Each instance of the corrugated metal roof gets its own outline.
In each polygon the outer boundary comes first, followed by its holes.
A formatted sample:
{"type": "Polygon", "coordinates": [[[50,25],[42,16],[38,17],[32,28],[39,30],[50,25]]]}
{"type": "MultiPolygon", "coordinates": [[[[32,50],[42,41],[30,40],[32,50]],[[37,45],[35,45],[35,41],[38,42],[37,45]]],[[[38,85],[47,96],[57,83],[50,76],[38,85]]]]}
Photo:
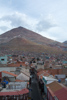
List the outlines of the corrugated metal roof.
{"type": "Polygon", "coordinates": [[[19,90],[26,88],[27,86],[27,82],[11,82],[7,85],[6,89],[10,90],[11,89],[16,90],[21,89],[19,90]]]}
{"type": "Polygon", "coordinates": [[[47,76],[43,76],[44,79],[48,81],[56,81],[58,80],[50,76],[46,77],[47,76]]]}
{"type": "Polygon", "coordinates": [[[27,76],[30,77],[29,69],[22,68],[21,72],[27,76]]]}
{"type": "Polygon", "coordinates": [[[61,89],[55,92],[55,94],[59,100],[67,100],[67,89],[63,88],[61,88],[61,89]]]}
{"type": "Polygon", "coordinates": [[[29,80],[29,77],[26,75],[22,73],[20,73],[16,78],[16,79],[25,80],[23,81],[27,80],[26,81],[29,80]]]}

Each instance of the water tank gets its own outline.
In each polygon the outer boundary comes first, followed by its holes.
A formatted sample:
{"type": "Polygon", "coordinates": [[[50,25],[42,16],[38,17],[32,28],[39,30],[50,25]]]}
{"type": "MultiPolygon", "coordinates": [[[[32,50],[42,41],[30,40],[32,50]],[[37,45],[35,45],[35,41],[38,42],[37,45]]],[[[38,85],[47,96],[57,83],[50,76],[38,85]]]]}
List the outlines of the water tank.
{"type": "Polygon", "coordinates": [[[61,83],[61,79],[58,79],[58,82],[61,83]]]}

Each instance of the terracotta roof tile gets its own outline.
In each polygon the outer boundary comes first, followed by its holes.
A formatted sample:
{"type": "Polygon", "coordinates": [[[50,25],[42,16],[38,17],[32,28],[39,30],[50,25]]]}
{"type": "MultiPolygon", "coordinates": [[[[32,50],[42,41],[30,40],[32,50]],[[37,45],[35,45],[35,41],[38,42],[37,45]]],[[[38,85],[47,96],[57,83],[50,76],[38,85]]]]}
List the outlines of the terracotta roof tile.
{"type": "Polygon", "coordinates": [[[55,81],[47,85],[45,86],[47,86],[54,92],[55,92],[63,88],[58,82],[55,81]]]}
{"type": "Polygon", "coordinates": [[[18,95],[18,92],[0,92],[0,96],[5,96],[8,95],[6,96],[14,95],[18,95]]]}
{"type": "Polygon", "coordinates": [[[38,76],[42,74],[47,74],[48,73],[49,75],[49,71],[43,70],[37,73],[38,76]]]}
{"type": "Polygon", "coordinates": [[[22,89],[21,91],[9,92],[0,92],[0,96],[5,96],[8,95],[6,96],[15,95],[20,95],[29,93],[29,90],[25,88],[26,89],[22,89]]]}
{"type": "Polygon", "coordinates": [[[25,63],[26,62],[17,62],[15,65],[14,63],[8,64],[8,67],[20,67],[20,65],[25,66],[26,66],[25,63]]]}
{"type": "Polygon", "coordinates": [[[50,91],[52,90],[48,87],[47,88],[53,97],[56,95],[53,93],[53,91],[50,91]]]}
{"type": "Polygon", "coordinates": [[[26,89],[22,89],[21,91],[19,91],[20,96],[21,94],[25,94],[29,93],[29,90],[25,88],[26,89]]]}
{"type": "Polygon", "coordinates": [[[67,100],[67,89],[63,88],[61,88],[61,89],[55,92],[55,94],[59,100],[67,100]]]}
{"type": "Polygon", "coordinates": [[[17,75],[7,71],[2,71],[2,73],[8,74],[15,77],[19,75],[17,75]]]}
{"type": "Polygon", "coordinates": [[[15,82],[24,82],[24,80],[20,80],[16,79],[15,82]]]}
{"type": "Polygon", "coordinates": [[[39,72],[43,70],[42,68],[41,68],[36,71],[39,72]]]}

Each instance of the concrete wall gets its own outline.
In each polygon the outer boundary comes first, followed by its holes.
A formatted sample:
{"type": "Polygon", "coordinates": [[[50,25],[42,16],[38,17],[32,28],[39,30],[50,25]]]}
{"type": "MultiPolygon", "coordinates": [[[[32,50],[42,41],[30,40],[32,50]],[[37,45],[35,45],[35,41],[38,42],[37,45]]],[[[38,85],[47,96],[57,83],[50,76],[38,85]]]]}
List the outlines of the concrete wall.
{"type": "Polygon", "coordinates": [[[15,77],[13,76],[2,72],[2,77],[7,77],[5,76],[10,77],[15,77]]]}
{"type": "Polygon", "coordinates": [[[62,69],[48,69],[51,75],[62,74],[62,69]]]}
{"type": "Polygon", "coordinates": [[[0,71],[6,71],[11,72],[16,70],[16,67],[0,67],[0,71]]]}
{"type": "Polygon", "coordinates": [[[0,63],[3,64],[7,64],[7,55],[3,56],[1,56],[0,59],[0,63]]]}
{"type": "Polygon", "coordinates": [[[12,82],[16,81],[15,80],[15,77],[5,73],[2,73],[2,79],[4,77],[8,77],[8,79],[12,82]]]}
{"type": "Polygon", "coordinates": [[[52,94],[54,94],[50,92],[48,88],[47,89],[47,100],[55,100],[53,95],[52,97],[52,94]]]}

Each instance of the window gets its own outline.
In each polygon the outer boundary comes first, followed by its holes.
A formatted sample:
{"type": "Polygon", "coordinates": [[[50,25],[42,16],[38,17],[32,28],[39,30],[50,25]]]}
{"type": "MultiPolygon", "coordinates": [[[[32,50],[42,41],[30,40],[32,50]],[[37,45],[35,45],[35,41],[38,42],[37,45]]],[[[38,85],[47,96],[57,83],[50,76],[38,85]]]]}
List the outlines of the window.
{"type": "Polygon", "coordinates": [[[1,61],[4,61],[6,59],[1,59],[1,61]]]}

